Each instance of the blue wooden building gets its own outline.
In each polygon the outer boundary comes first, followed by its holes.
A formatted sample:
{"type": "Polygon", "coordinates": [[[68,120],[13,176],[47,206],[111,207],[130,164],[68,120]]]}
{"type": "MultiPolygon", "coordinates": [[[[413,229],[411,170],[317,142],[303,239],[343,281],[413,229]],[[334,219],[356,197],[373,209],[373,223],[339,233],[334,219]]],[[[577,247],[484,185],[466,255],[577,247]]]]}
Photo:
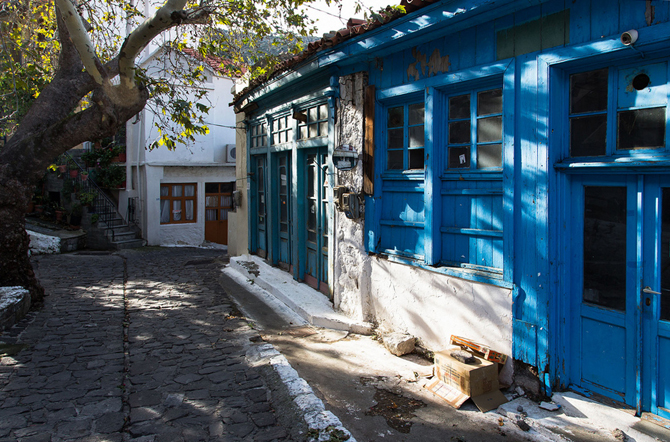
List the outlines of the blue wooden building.
{"type": "Polygon", "coordinates": [[[411,333],[433,351],[446,347],[451,333],[477,339],[513,356],[501,374],[505,383],[529,368],[545,393],[560,387],[596,393],[667,418],[670,414],[670,144],[668,101],[670,90],[670,2],[619,0],[418,0],[403,3],[408,14],[390,12],[380,21],[369,24],[351,21],[347,28],[310,45],[307,51],[282,65],[272,76],[253,82],[234,102],[247,125],[246,138],[237,141],[247,158],[248,249],[330,297],[338,308],[352,316],[377,322],[381,327],[411,333]],[[351,220],[333,204],[336,185],[362,197],[364,215],[351,220]],[[351,170],[338,169],[332,154],[352,146],[361,161],[351,170]]]}

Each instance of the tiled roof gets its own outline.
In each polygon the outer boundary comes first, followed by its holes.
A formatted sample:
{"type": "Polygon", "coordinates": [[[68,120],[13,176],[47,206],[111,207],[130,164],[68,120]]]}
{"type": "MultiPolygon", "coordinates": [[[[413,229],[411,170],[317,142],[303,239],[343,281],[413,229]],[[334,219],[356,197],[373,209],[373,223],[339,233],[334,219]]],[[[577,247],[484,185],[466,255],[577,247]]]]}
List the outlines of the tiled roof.
{"type": "Polygon", "coordinates": [[[289,58],[276,66],[273,71],[265,75],[258,77],[251,81],[249,85],[234,97],[233,103],[236,103],[246,94],[282,73],[287,71],[316,54],[317,52],[331,48],[347,40],[364,34],[389,23],[405,15],[437,2],[441,0],[401,0],[400,5],[405,7],[406,13],[403,13],[390,7],[380,14],[381,18],[369,22],[365,20],[350,18],[347,23],[346,28],[325,34],[321,39],[308,44],[307,49],[301,53],[289,58]]]}

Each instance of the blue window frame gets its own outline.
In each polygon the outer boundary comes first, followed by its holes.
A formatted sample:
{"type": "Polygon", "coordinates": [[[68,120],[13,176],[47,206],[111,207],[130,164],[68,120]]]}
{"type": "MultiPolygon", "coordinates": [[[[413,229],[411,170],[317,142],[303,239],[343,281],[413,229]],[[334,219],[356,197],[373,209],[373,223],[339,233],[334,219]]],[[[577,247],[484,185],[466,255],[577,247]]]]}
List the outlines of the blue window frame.
{"type": "Polygon", "coordinates": [[[425,134],[424,124],[425,120],[425,106],[423,102],[388,107],[386,111],[387,118],[386,125],[386,170],[424,170],[424,156],[425,134]]]}
{"type": "Polygon", "coordinates": [[[448,129],[447,144],[447,169],[470,169],[474,170],[502,168],[502,87],[450,96],[448,100],[447,111],[448,129]]]}
{"type": "Polygon", "coordinates": [[[503,242],[503,92],[502,87],[492,88],[488,87],[447,95],[444,113],[446,117],[446,156],[445,172],[441,179],[441,249],[439,253],[441,265],[487,272],[502,277],[504,257],[503,242]]]}
{"type": "Polygon", "coordinates": [[[264,147],[267,145],[267,126],[265,123],[257,122],[251,124],[250,131],[250,144],[251,148],[264,147]]]}
{"type": "Polygon", "coordinates": [[[572,73],[569,77],[568,93],[569,147],[569,156],[573,158],[615,156],[631,156],[639,154],[655,154],[666,153],[667,139],[668,74],[667,62],[656,62],[648,64],[625,68],[611,67],[572,73]]]}

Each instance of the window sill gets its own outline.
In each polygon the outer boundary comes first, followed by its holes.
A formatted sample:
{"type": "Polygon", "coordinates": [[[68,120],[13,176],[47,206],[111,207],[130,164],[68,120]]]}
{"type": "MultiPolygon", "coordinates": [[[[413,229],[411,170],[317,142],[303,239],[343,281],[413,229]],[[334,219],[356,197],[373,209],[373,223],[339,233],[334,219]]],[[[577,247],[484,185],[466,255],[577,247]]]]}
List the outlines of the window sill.
{"type": "Polygon", "coordinates": [[[571,159],[566,160],[554,164],[554,169],[567,173],[573,173],[590,171],[593,172],[606,172],[610,170],[625,170],[629,171],[642,170],[648,170],[651,168],[670,168],[670,159],[664,158],[625,158],[599,157],[591,159],[587,158],[571,159]]]}
{"type": "Polygon", "coordinates": [[[417,267],[430,272],[446,275],[473,282],[482,283],[509,289],[513,288],[513,283],[508,281],[503,280],[503,274],[480,270],[443,266],[445,265],[432,266],[428,265],[423,262],[423,257],[412,258],[395,254],[385,253],[377,253],[376,255],[391,262],[417,267]]]}
{"type": "Polygon", "coordinates": [[[387,171],[382,174],[382,179],[385,180],[410,181],[423,181],[425,178],[425,174],[423,169],[421,170],[413,171],[387,171]]]}

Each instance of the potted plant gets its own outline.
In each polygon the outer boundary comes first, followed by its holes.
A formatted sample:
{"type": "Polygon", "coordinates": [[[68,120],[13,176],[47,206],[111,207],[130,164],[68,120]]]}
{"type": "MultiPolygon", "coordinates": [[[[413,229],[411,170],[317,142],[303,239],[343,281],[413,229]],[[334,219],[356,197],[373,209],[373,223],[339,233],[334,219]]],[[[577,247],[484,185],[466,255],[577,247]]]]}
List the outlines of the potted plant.
{"type": "Polygon", "coordinates": [[[81,192],[78,197],[79,201],[82,206],[91,206],[93,203],[98,194],[99,193],[93,190],[90,190],[85,192],[81,192]]]}
{"type": "Polygon", "coordinates": [[[83,171],[80,176],[82,181],[86,181],[88,179],[89,173],[85,171],[83,171]]]}

